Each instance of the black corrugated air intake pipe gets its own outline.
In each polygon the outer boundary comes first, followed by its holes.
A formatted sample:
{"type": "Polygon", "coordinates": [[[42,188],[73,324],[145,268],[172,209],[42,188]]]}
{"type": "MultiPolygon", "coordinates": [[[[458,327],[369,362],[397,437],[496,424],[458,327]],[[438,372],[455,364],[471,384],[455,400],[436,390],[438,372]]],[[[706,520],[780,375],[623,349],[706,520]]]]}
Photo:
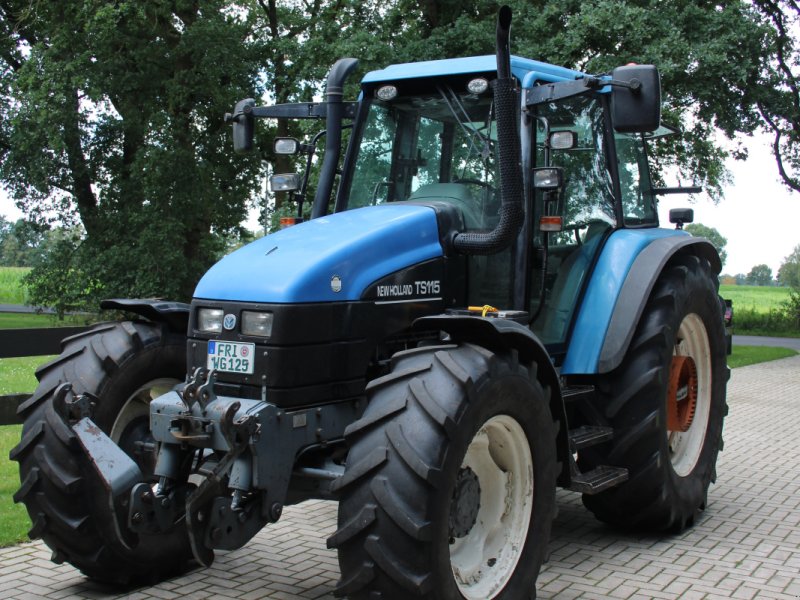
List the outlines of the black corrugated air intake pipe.
{"type": "Polygon", "coordinates": [[[453,246],[459,252],[465,254],[493,254],[509,246],[514,239],[524,219],[523,198],[523,183],[521,167],[518,110],[519,101],[515,81],[511,74],[509,41],[512,12],[508,6],[503,6],[498,13],[496,36],[496,47],[498,78],[493,82],[493,88],[497,127],[497,141],[502,203],[499,211],[500,219],[494,230],[483,233],[459,233],[453,239],[453,246]]]}
{"type": "Polygon", "coordinates": [[[349,75],[358,65],[358,60],[353,58],[341,58],[331,68],[328,74],[326,88],[327,113],[326,118],[326,144],[324,158],[320,173],[318,185],[312,208],[311,219],[326,215],[340,156],[341,148],[342,119],[344,111],[342,102],[344,82],[349,75]]]}

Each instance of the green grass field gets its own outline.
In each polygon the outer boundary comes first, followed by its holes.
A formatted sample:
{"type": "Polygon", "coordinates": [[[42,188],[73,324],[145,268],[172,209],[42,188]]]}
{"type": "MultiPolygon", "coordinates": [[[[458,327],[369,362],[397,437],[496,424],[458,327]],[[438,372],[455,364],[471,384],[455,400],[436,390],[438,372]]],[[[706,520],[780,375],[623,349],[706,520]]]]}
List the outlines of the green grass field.
{"type": "Polygon", "coordinates": [[[0,267],[0,304],[24,304],[27,296],[26,292],[21,283],[22,277],[31,270],[29,268],[13,267],[0,267]]]}
{"type": "Polygon", "coordinates": [[[35,390],[37,383],[34,373],[38,366],[54,358],[54,356],[37,356],[33,357],[7,358],[0,359],[0,395],[26,393],[30,393],[35,390]]]}
{"type": "Polygon", "coordinates": [[[783,302],[789,299],[790,288],[784,287],[750,286],[728,285],[721,285],[719,294],[724,298],[733,300],[734,312],[738,309],[752,309],[758,312],[767,312],[772,309],[780,309],[783,302]]]}
{"type": "Polygon", "coordinates": [[[738,346],[734,345],[732,353],[728,358],[728,367],[735,368],[775,360],[797,355],[797,351],[786,348],[762,346],[738,346]]]}
{"type": "Polygon", "coordinates": [[[27,533],[31,524],[23,504],[14,504],[13,495],[19,487],[19,480],[17,463],[8,460],[9,451],[19,442],[22,427],[20,425],[0,427],[0,547],[12,545],[27,540],[27,533]]]}
{"type": "Polygon", "coordinates": [[[0,329],[39,328],[76,326],[82,326],[87,324],[91,321],[86,316],[74,315],[67,315],[63,320],[59,320],[55,315],[27,313],[0,313],[0,329]]]}

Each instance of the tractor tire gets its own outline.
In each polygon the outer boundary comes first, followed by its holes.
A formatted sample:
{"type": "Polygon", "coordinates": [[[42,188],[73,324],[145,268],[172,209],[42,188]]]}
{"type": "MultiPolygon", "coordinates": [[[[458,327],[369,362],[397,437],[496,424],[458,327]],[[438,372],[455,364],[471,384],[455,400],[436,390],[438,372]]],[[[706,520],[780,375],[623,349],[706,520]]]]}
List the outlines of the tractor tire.
{"type": "Polygon", "coordinates": [[[191,554],[185,528],[181,523],[165,534],[132,536],[137,542],[131,551],[119,539],[116,523],[127,524],[126,515],[118,517],[108,503],[106,491],[71,429],[58,415],[54,403],[56,390],[65,382],[71,383],[75,396],[88,392],[97,398],[92,420],[136,461],[148,481],[152,481],[155,456],[149,426],[149,401],[184,379],[186,362],[186,337],[169,332],[163,325],[141,322],[122,322],[98,325],[89,331],[63,340],[61,356],[37,369],[38,387],[32,397],[21,405],[18,412],[24,417],[22,440],[11,452],[11,458],[19,462],[21,485],[13,500],[25,504],[33,525],[29,533],[31,539],[41,538],[53,551],[52,560],[57,563],[69,562],[93,580],[120,585],[150,583],[182,571],[187,567],[191,554]]]}
{"type": "Polygon", "coordinates": [[[366,390],[370,401],[362,418],[347,428],[345,436],[350,446],[345,473],[333,486],[340,497],[337,530],[327,544],[338,549],[341,578],[335,594],[356,599],[400,600],[415,597],[430,599],[518,599],[535,597],[535,581],[544,558],[555,511],[556,453],[556,428],[549,409],[549,389],[538,382],[536,365],[522,366],[514,353],[498,355],[476,345],[422,347],[394,355],[390,374],[371,382],[366,390]]]}
{"type": "Polygon", "coordinates": [[[598,397],[588,420],[590,424],[610,426],[616,431],[611,442],[579,452],[578,464],[583,472],[602,464],[628,468],[629,480],[618,487],[593,495],[583,495],[583,503],[601,521],[626,529],[678,532],[692,525],[698,513],[705,508],[709,486],[716,478],[715,467],[718,453],[722,448],[723,419],[727,413],[726,388],[729,372],[726,362],[724,325],[717,294],[718,282],[707,261],[694,256],[680,256],[669,263],[654,286],[623,362],[616,370],[599,382],[598,397]],[[696,367],[693,376],[689,362],[696,367]]]}

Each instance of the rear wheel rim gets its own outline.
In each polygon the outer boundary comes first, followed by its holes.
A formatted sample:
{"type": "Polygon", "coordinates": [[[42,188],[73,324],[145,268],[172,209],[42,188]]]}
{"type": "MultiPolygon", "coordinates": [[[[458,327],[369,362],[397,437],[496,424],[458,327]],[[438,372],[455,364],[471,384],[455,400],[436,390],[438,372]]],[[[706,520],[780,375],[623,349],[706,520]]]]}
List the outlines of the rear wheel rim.
{"type": "Polygon", "coordinates": [[[484,600],[496,597],[506,586],[514,573],[525,544],[532,515],[534,482],[532,454],[525,431],[515,419],[507,415],[497,415],[488,420],[475,435],[468,448],[459,473],[460,480],[466,480],[467,484],[457,487],[452,500],[453,504],[462,503],[461,515],[468,515],[468,522],[474,517],[474,523],[464,525],[464,518],[455,532],[451,526],[449,548],[452,572],[460,593],[469,600],[484,600]],[[479,502],[475,510],[474,503],[475,486],[471,482],[471,478],[476,476],[478,481],[479,502]],[[470,494],[469,498],[458,498],[459,493],[470,494]]]}
{"type": "Polygon", "coordinates": [[[711,351],[707,332],[701,317],[693,312],[684,317],[678,329],[674,352],[674,356],[690,357],[696,368],[696,383],[697,387],[696,404],[691,424],[686,431],[675,431],[667,430],[668,445],[671,464],[677,475],[685,477],[692,473],[698,462],[703,448],[709,421],[711,402],[711,351]]]}

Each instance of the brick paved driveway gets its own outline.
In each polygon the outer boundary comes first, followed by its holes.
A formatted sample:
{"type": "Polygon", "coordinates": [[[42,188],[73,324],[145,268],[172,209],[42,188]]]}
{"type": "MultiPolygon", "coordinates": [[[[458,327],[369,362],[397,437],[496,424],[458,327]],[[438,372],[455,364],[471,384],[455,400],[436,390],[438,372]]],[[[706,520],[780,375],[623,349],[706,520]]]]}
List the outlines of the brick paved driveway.
{"type": "MultiPolygon", "coordinates": [[[[583,508],[578,495],[559,491],[559,516],[554,525],[550,558],[539,578],[538,599],[666,598],[673,599],[761,598],[800,599],[800,459],[797,440],[800,435],[800,356],[735,370],[729,385],[730,414],[725,426],[725,449],[718,464],[719,482],[710,489],[708,509],[694,528],[678,536],[664,538],[621,534],[599,523],[583,508]]],[[[219,554],[214,566],[161,584],[120,595],[86,581],[70,566],[50,563],[48,549],[38,542],[0,550],[0,597],[5,599],[40,598],[64,598],[199,599],[203,598],[272,599],[332,598],[331,591],[339,575],[336,555],[325,548],[325,539],[335,528],[336,504],[317,501],[286,509],[280,522],[266,529],[243,549],[219,554]]]]}

